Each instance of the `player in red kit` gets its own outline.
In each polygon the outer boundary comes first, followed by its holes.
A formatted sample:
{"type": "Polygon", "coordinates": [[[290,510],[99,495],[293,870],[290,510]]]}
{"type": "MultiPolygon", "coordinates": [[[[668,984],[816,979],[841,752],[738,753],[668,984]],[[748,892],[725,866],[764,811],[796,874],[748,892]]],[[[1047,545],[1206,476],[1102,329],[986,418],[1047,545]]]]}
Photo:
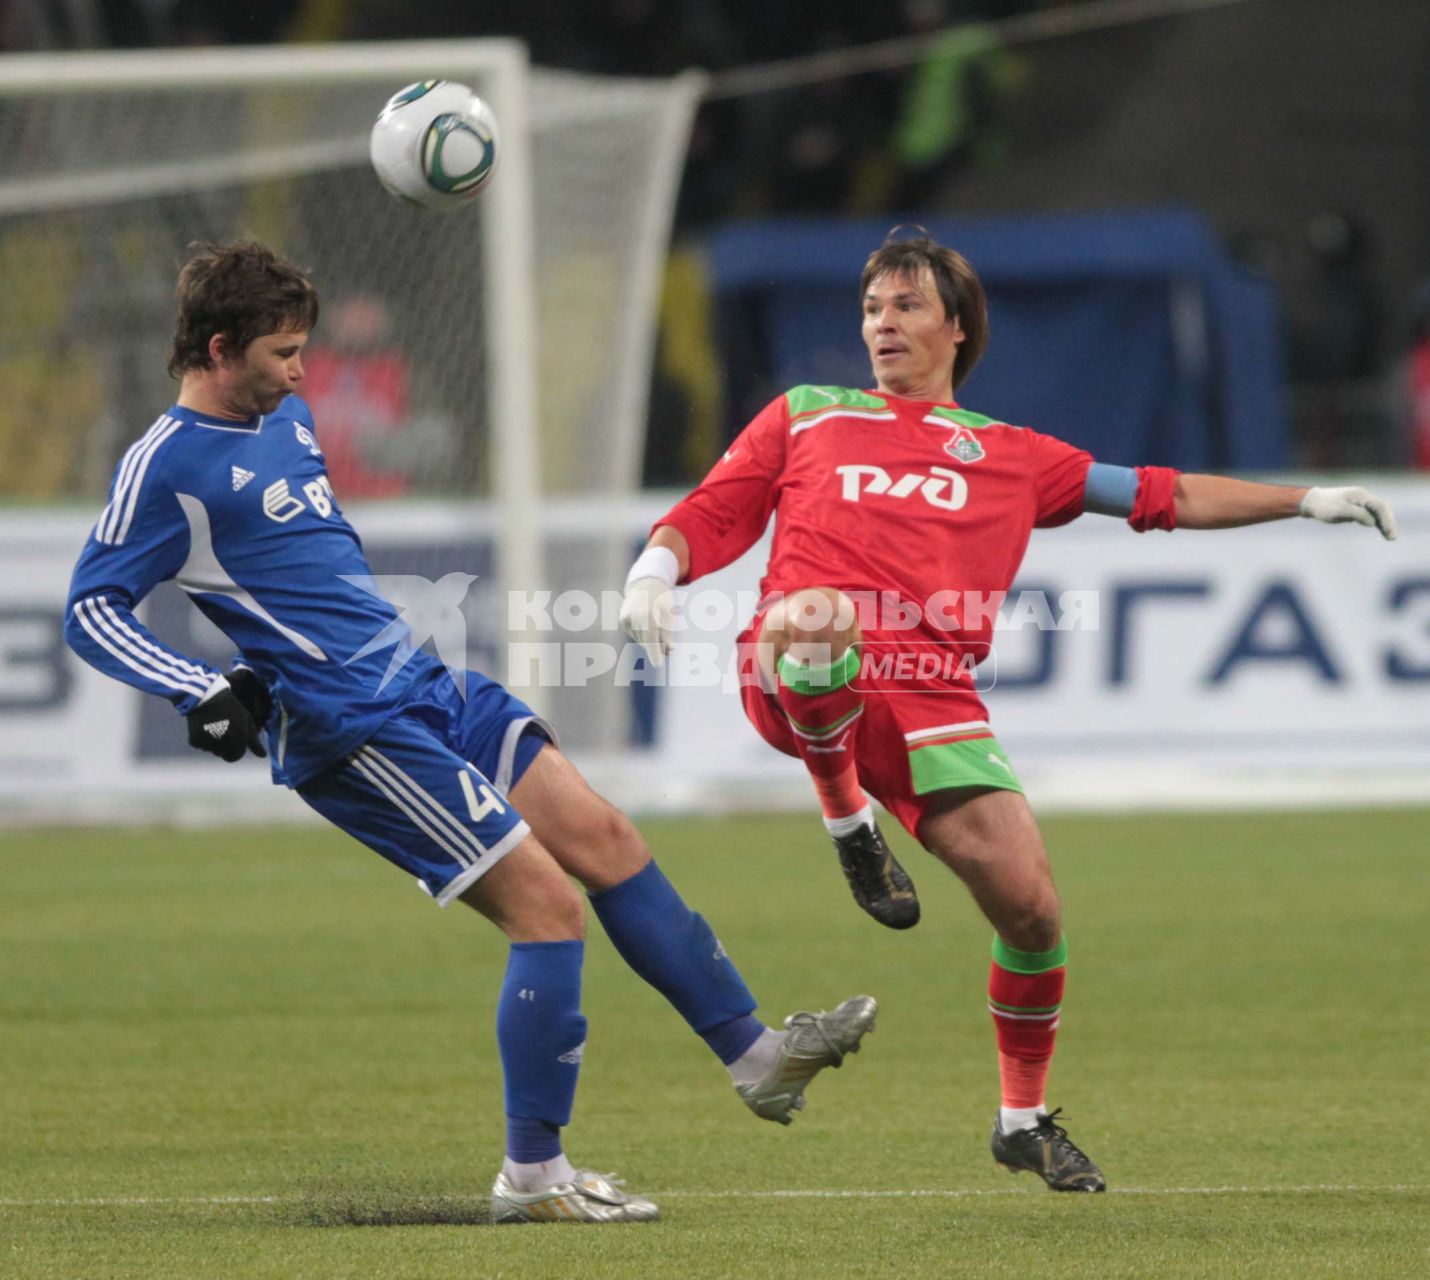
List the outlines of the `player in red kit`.
{"type": "Polygon", "coordinates": [[[856,902],[882,924],[907,929],[920,917],[914,886],[880,834],[865,792],[879,800],[925,848],[959,876],[995,929],[989,991],[1000,1065],[1001,1105],[991,1141],[994,1158],[1012,1170],[1032,1169],[1057,1191],[1102,1191],[1105,1179],[1045,1107],[1045,1088],[1064,989],[1067,958],[1059,902],[1037,824],[975,687],[972,668],[988,653],[995,614],[1020,565],[1032,528],[1062,525],[1087,512],[1125,517],[1133,529],[1228,528],[1299,515],[1329,523],[1356,522],[1395,537],[1389,504],[1362,489],[1281,487],[1152,467],[1113,467],[1060,440],[961,409],[952,395],[984,351],[988,331],[986,301],[977,276],[962,256],[924,236],[888,242],[868,258],[861,279],[862,333],[874,370],[872,391],[801,385],[773,402],[750,423],[699,487],[661,519],[628,578],[621,621],[657,663],[670,651],[674,587],[726,566],[753,545],[777,512],[775,537],[756,615],[740,639],[745,713],[766,742],[806,763],[856,902]]]}

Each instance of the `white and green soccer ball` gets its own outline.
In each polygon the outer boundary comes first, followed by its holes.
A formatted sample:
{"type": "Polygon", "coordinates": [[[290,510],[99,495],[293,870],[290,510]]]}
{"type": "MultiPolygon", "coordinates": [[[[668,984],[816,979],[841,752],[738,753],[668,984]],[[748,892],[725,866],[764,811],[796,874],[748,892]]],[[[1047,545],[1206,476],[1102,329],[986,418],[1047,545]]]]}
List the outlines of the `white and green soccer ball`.
{"type": "Polygon", "coordinates": [[[490,182],[497,161],[498,143],[496,119],[490,107],[469,87],[453,81],[429,80],[409,85],[390,99],[374,124],[370,138],[370,161],[383,187],[400,198],[431,210],[450,210],[468,205],[490,182]]]}

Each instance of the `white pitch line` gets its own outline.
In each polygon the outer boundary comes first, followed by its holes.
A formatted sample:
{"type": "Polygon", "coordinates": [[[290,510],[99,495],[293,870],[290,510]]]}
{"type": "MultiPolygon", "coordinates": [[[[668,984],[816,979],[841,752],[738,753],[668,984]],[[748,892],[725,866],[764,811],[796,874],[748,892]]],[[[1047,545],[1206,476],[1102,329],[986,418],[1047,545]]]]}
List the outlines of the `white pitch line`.
{"type": "MultiPolygon", "coordinates": [[[[844,1199],[939,1198],[954,1199],[1027,1194],[1027,1188],[1006,1188],[1002,1189],[935,1189],[879,1190],[835,1189],[830,1190],[710,1191],[690,1191],[678,1190],[649,1193],[652,1198],[695,1198],[844,1199]]],[[[1235,1194],[1310,1193],[1377,1193],[1430,1192],[1430,1185],[1410,1184],[1307,1184],[1303,1185],[1234,1185],[1207,1187],[1142,1188],[1132,1187],[1111,1187],[1109,1194],[1149,1196],[1185,1196],[1235,1194]]]]}
{"type": "Polygon", "coordinates": [[[296,1197],[262,1196],[235,1196],[202,1197],[102,1197],[35,1199],[0,1198],[0,1207],[113,1207],[183,1205],[252,1205],[297,1202],[296,1197]]]}
{"type": "MultiPolygon", "coordinates": [[[[921,1198],[956,1199],[1027,1195],[1028,1188],[1001,1189],[916,1189],[892,1190],[830,1189],[784,1189],[757,1191],[675,1189],[646,1193],[653,1199],[910,1199],[921,1198]]],[[[0,1198],[0,1208],[49,1207],[129,1207],[194,1205],[227,1206],[320,1203],[326,1200],[344,1201],[343,1194],[324,1196],[99,1197],[38,1199],[0,1198]]],[[[1430,1192],[1430,1184],[1301,1184],[1293,1185],[1237,1185],[1194,1187],[1148,1188],[1129,1187],[1112,1188],[1108,1194],[1157,1197],[1231,1195],[1389,1193],[1430,1192]]],[[[484,1201],[485,1193],[416,1194],[413,1200],[454,1201],[484,1201]]],[[[366,1193],[353,1192],[353,1200],[360,1204],[366,1193]]]]}

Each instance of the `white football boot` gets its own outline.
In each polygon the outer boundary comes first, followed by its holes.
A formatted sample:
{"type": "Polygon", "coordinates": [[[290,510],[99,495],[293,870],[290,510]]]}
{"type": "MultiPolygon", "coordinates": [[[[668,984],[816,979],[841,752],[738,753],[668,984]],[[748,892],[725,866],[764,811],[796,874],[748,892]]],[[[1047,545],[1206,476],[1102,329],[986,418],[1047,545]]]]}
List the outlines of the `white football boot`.
{"type": "Polygon", "coordinates": [[[493,1223],[571,1222],[595,1223],[615,1223],[653,1221],[659,1218],[659,1207],[650,1200],[629,1195],[620,1189],[623,1184],[611,1174],[601,1174],[588,1170],[579,1170],[571,1181],[553,1183],[537,1192],[523,1193],[516,1191],[504,1173],[498,1174],[491,1192],[491,1219],[493,1223]]]}
{"type": "Polygon", "coordinates": [[[735,1085],[741,1098],[757,1116],[786,1125],[792,1123],[793,1113],[805,1107],[804,1090],[816,1074],[825,1067],[839,1067],[847,1054],[857,1052],[863,1036],[874,1029],[877,1004],[872,996],[855,996],[827,1012],[796,1012],[784,1021],[788,1034],[777,1050],[774,1064],[758,1082],[735,1085]]]}

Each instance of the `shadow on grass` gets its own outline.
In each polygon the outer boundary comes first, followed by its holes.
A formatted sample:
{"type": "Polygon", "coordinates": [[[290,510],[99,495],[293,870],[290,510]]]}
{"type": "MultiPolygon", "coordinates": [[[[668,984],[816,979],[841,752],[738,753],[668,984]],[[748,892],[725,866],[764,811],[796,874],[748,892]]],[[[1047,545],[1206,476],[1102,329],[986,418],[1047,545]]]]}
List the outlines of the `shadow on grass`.
{"type": "Polygon", "coordinates": [[[282,1206],[278,1215],[291,1225],[322,1228],[492,1225],[488,1200],[485,1196],[459,1196],[422,1195],[393,1191],[310,1193],[294,1204],[282,1206]]]}

